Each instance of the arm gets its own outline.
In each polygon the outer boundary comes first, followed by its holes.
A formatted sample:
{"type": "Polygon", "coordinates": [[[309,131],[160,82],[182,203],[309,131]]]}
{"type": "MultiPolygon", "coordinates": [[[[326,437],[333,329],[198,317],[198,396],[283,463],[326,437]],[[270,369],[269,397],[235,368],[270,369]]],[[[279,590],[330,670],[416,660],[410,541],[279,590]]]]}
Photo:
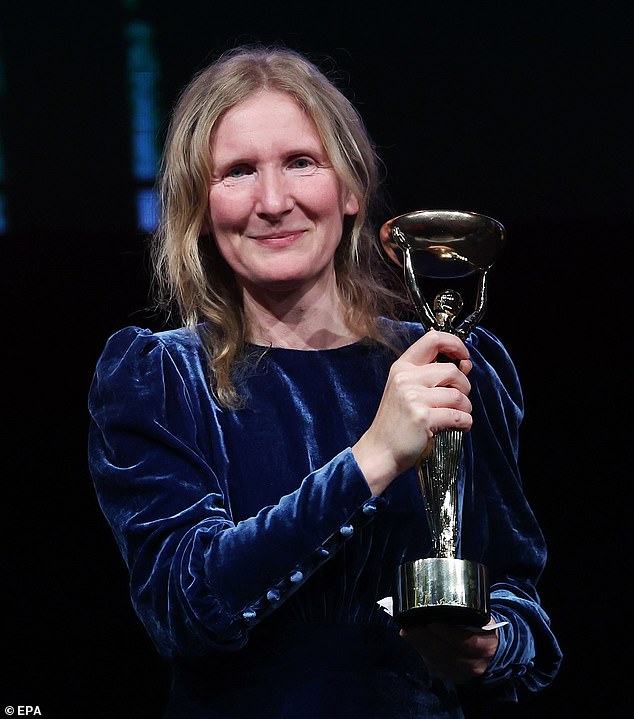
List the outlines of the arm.
{"type": "Polygon", "coordinates": [[[465,463],[473,469],[466,475],[472,479],[464,494],[462,537],[463,556],[482,562],[488,567],[491,584],[491,607],[492,621],[508,623],[493,632],[475,634],[464,629],[439,625],[408,630],[405,636],[416,646],[433,670],[461,684],[477,679],[476,685],[490,689],[491,695],[513,700],[521,688],[536,691],[548,684],[556,674],[561,660],[561,652],[550,628],[550,619],[541,606],[536,586],[546,560],[546,548],[542,533],[524,493],[518,466],[519,432],[524,410],[522,392],[514,365],[501,343],[487,331],[479,329],[470,337],[469,346],[473,367],[469,376],[472,386],[473,426],[465,442],[465,463]]]}
{"type": "Polygon", "coordinates": [[[515,367],[509,355],[499,340],[485,330],[479,330],[474,337],[471,353],[474,363],[474,390],[472,398],[476,407],[472,435],[473,461],[478,483],[465,529],[466,535],[472,535],[478,516],[486,516],[486,544],[482,547],[484,563],[489,567],[491,582],[491,612],[493,620],[509,622],[499,630],[500,644],[482,680],[483,685],[508,699],[516,699],[518,690],[538,691],[552,681],[560,666],[562,655],[557,641],[552,632],[550,618],[542,606],[537,587],[547,559],[547,548],[540,526],[526,497],[519,469],[519,449],[520,429],[524,414],[523,396],[515,367]]]}
{"type": "Polygon", "coordinates": [[[214,406],[205,387],[202,361],[192,350],[183,351],[148,332],[129,329],[115,335],[107,345],[97,367],[89,402],[91,416],[89,462],[100,504],[112,528],[130,572],[132,603],[163,656],[203,654],[211,649],[239,648],[247,641],[250,628],[273,611],[342,546],[357,528],[370,521],[380,501],[373,499],[349,449],[298,482],[298,489],[246,520],[235,523],[231,514],[229,492],[220,473],[222,432],[215,432],[216,446],[209,446],[209,426],[218,421],[220,410],[214,406]]]}

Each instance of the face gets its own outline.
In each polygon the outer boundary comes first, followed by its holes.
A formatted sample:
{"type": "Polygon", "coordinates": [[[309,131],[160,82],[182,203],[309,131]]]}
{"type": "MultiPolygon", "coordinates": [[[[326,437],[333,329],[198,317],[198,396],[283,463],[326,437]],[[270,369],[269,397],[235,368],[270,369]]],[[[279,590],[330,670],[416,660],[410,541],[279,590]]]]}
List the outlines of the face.
{"type": "Polygon", "coordinates": [[[342,186],[329,161],[314,124],[289,95],[271,91],[261,91],[230,109],[218,123],[212,141],[213,176],[209,194],[210,229],[221,254],[233,270],[240,286],[247,290],[296,291],[320,282],[331,283],[334,275],[333,256],[341,238],[344,215],[355,215],[360,210],[356,198],[342,186]]]}

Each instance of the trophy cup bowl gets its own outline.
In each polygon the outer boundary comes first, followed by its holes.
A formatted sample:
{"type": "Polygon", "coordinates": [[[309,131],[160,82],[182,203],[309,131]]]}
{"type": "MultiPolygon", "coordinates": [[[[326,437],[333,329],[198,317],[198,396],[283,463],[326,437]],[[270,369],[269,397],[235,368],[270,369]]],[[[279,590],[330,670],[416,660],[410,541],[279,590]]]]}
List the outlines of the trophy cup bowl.
{"type": "MultiPolygon", "coordinates": [[[[505,229],[498,221],[479,213],[449,210],[421,210],[395,217],[384,224],[380,231],[380,240],[389,258],[403,269],[405,284],[423,327],[452,333],[464,340],[482,318],[486,305],[486,277],[505,243],[505,229]],[[474,310],[464,318],[461,294],[451,287],[437,293],[431,306],[424,295],[426,281],[459,279],[477,275],[474,310]]],[[[460,542],[459,476],[462,462],[462,432],[458,430],[442,430],[435,435],[431,451],[416,465],[432,543],[432,556],[405,562],[398,567],[394,600],[394,620],[401,626],[438,621],[481,627],[490,619],[488,573],[486,567],[478,562],[458,557],[460,542]]],[[[440,356],[437,361],[452,361],[440,356]]]]}

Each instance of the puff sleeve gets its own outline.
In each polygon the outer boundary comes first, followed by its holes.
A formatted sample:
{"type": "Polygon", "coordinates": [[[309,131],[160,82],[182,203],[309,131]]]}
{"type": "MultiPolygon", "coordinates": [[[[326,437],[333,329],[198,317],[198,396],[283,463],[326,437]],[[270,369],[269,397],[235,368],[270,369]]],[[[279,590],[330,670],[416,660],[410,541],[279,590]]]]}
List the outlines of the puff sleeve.
{"type": "Polygon", "coordinates": [[[499,630],[500,640],[498,650],[482,682],[497,699],[516,701],[520,688],[535,692],[549,684],[558,671],[562,658],[561,650],[551,628],[550,618],[543,609],[536,587],[547,560],[547,548],[541,529],[525,496],[518,463],[519,432],[524,413],[524,400],[515,367],[504,346],[486,330],[480,328],[471,336],[470,351],[474,366],[471,376],[473,390],[470,396],[474,406],[474,423],[469,461],[475,466],[476,485],[466,491],[463,536],[488,567],[491,584],[491,613],[494,620],[507,623],[499,630]]]}
{"type": "Polygon", "coordinates": [[[203,353],[193,332],[158,333],[127,327],[109,339],[99,360],[89,394],[89,464],[100,505],[110,525],[130,573],[132,604],[163,657],[199,656],[213,649],[236,649],[247,643],[250,628],[281,604],[345,543],[356,527],[372,520],[376,504],[350,450],[345,450],[307,476],[298,478],[298,488],[252,517],[235,523],[231,513],[229,490],[215,463],[222,463],[222,435],[217,429],[223,411],[214,402],[206,386],[203,353]]]}

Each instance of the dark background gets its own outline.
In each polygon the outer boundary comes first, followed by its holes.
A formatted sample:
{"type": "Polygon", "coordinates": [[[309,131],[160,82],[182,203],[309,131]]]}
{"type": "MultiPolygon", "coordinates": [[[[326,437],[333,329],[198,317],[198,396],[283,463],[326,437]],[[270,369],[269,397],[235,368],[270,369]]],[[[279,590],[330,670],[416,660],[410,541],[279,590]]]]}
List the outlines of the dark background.
{"type": "Polygon", "coordinates": [[[4,63],[0,132],[5,158],[4,191],[10,230],[3,238],[4,338],[5,430],[3,501],[5,606],[3,705],[39,705],[42,717],[129,719],[160,717],[167,690],[167,674],[130,607],[124,567],[95,499],[86,465],[86,396],[93,368],[107,336],[125,324],[153,325],[158,319],[146,310],[148,286],[143,236],[135,230],[123,35],[124,24],[135,14],[153,25],[161,71],[162,129],[175,96],[191,75],[223,49],[242,41],[282,42],[337,70],[345,90],[361,111],[384,159],[393,214],[424,208],[468,209],[491,215],[506,224],[508,245],[491,275],[486,325],[501,337],[513,355],[523,381],[527,411],[523,434],[522,465],[526,490],[547,537],[551,555],[539,588],[566,657],[555,684],[508,717],[560,717],[580,701],[575,717],[620,717],[628,706],[631,641],[631,477],[630,257],[632,217],[631,152],[631,27],[627,2],[545,3],[416,2],[366,3],[181,2],[5,3],[0,16],[0,50],[4,63]]]}

